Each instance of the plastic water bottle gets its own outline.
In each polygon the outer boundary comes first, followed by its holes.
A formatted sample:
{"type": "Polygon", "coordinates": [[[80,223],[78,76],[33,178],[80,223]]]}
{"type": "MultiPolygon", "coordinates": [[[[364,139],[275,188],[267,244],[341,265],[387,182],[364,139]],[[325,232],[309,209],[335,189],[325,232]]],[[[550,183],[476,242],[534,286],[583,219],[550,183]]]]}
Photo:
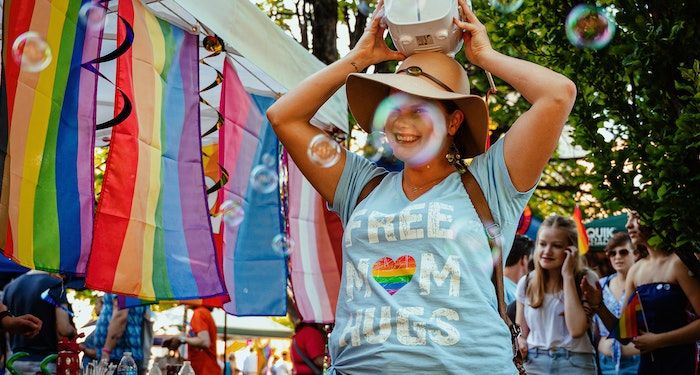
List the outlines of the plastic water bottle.
{"type": "Polygon", "coordinates": [[[179,375],[195,375],[195,373],[191,365],[191,362],[189,361],[184,361],[184,362],[178,374],[179,375]]]}
{"type": "Polygon", "coordinates": [[[132,352],[124,352],[123,356],[120,361],[117,367],[117,375],[138,375],[138,368],[132,356],[132,352]]]}

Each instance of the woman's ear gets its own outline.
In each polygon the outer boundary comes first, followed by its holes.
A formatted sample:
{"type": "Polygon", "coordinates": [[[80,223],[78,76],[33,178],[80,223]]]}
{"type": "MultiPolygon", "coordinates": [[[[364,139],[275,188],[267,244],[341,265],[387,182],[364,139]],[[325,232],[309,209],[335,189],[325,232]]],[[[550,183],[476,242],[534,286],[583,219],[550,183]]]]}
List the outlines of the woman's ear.
{"type": "Polygon", "coordinates": [[[464,119],[464,113],[460,110],[455,110],[452,114],[448,115],[448,122],[447,131],[450,136],[455,136],[462,123],[464,119]]]}

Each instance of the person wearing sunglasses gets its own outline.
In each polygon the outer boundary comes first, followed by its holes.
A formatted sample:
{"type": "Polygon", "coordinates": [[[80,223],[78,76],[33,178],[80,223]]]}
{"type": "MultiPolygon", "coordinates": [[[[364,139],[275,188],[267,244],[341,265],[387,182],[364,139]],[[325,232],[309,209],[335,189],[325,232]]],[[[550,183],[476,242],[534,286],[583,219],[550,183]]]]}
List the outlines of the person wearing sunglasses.
{"type": "MultiPolygon", "coordinates": [[[[700,319],[693,319],[700,311],[700,282],[689,269],[681,258],[670,249],[662,249],[650,245],[649,240],[652,229],[641,224],[640,214],[636,211],[630,211],[626,227],[633,247],[646,247],[649,253],[648,257],[638,260],[628,271],[625,283],[622,312],[632,296],[637,293],[641,309],[635,314],[639,333],[631,339],[620,339],[621,344],[632,343],[641,353],[638,374],[698,374],[698,351],[697,342],[700,338],[700,319]]],[[[611,333],[619,324],[618,319],[603,302],[601,285],[592,287],[587,283],[581,283],[584,297],[595,309],[600,319],[611,333]]]]}
{"type": "MultiPolygon", "coordinates": [[[[626,279],[628,272],[636,260],[629,235],[624,232],[618,232],[613,235],[606,245],[605,252],[616,273],[600,278],[599,282],[602,288],[603,302],[610,312],[619,318],[621,309],[624,304],[626,279]]],[[[630,375],[637,374],[640,359],[639,352],[632,343],[624,345],[613,338],[609,338],[610,333],[597,315],[593,318],[600,338],[598,345],[598,359],[602,375],[630,375]]]]}

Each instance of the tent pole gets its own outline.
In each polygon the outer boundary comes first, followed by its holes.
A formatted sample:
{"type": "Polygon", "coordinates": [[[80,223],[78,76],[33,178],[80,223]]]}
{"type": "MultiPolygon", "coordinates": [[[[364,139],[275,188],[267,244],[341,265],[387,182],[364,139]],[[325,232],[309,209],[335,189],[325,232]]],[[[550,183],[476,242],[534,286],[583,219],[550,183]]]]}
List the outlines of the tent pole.
{"type": "MultiPolygon", "coordinates": [[[[224,332],[223,336],[224,342],[224,363],[223,374],[225,375],[225,366],[228,360],[226,353],[227,345],[227,318],[228,314],[224,311],[224,332]]],[[[232,371],[233,373],[233,368],[232,371]]]]}

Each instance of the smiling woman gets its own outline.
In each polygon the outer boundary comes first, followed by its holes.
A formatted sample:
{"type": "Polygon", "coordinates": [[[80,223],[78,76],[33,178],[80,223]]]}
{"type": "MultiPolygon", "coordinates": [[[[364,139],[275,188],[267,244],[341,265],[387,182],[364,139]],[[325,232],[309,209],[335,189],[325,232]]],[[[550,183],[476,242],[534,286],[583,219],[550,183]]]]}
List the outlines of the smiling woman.
{"type": "MultiPolygon", "coordinates": [[[[516,88],[533,106],[515,122],[505,136],[487,149],[488,117],[485,99],[470,93],[468,76],[460,64],[446,54],[428,52],[405,56],[389,49],[384,41],[385,29],[381,24],[382,1],[360,41],[348,55],[314,75],[280,98],[266,113],[276,133],[303,174],[340,217],[345,229],[343,241],[343,274],[336,309],[336,323],[329,340],[332,374],[355,373],[483,373],[511,375],[517,371],[512,362],[511,333],[500,317],[491,279],[494,261],[488,239],[475,208],[467,194],[464,181],[470,181],[484,192],[487,208],[500,227],[503,244],[512,244],[518,219],[551,154],[575,99],[575,87],[569,79],[541,66],[505,56],[492,49],[485,28],[463,0],[458,2],[465,21],[454,19],[454,26],[462,30],[467,58],[472,63],[493,73],[516,88]],[[309,158],[308,146],[321,131],[310,124],[311,117],[345,82],[350,110],[361,128],[367,132],[382,130],[396,156],[404,162],[404,170],[390,173],[355,154],[344,151],[334,165],[320,165],[309,158]],[[360,72],[371,65],[388,60],[404,60],[395,74],[365,74],[360,72]],[[464,158],[474,158],[468,168],[459,162],[464,158]]],[[[502,256],[506,258],[511,246],[504,246],[502,256]]]]}

